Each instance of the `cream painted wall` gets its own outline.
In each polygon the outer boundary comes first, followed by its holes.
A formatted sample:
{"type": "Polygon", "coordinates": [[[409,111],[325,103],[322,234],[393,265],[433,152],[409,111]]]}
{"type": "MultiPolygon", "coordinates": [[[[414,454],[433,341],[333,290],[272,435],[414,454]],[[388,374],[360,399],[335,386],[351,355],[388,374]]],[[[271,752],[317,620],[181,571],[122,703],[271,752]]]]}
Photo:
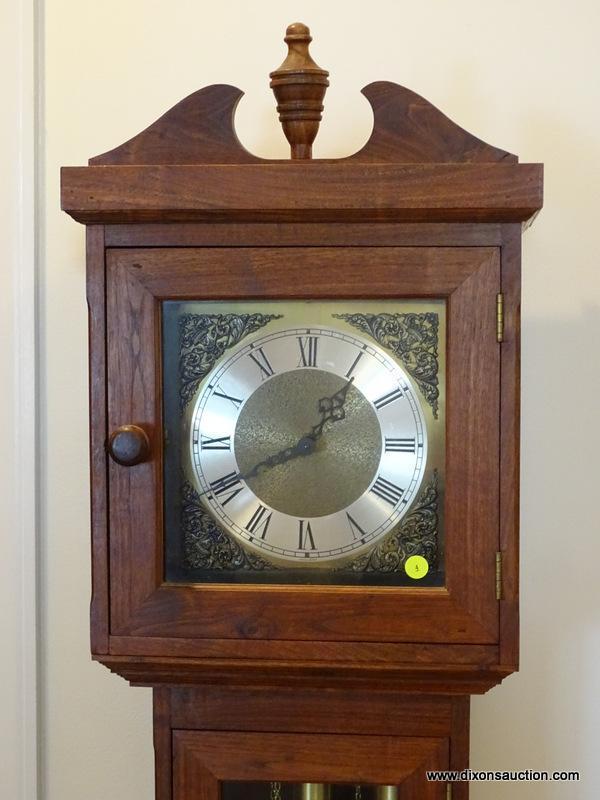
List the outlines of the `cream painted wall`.
{"type": "Polygon", "coordinates": [[[522,672],[488,695],[472,702],[472,768],[580,769],[580,785],[474,785],[472,798],[596,799],[600,794],[600,631],[598,575],[600,521],[597,504],[600,307],[597,245],[600,166],[600,5],[594,0],[506,0],[502,2],[424,0],[413,5],[390,0],[331,2],[219,2],[135,0],[46,0],[44,10],[45,179],[41,333],[43,525],[41,584],[42,610],[42,800],[145,800],[152,796],[151,701],[149,689],[134,689],[91,662],[88,654],[89,526],[87,447],[87,359],[83,229],[59,211],[59,165],[79,163],[128,139],[193,90],[214,82],[229,82],[247,91],[237,113],[238,132],[246,147],[263,156],[286,156],[266,76],[284,57],[282,37],[286,24],[298,18],[312,26],[314,59],[332,73],[316,156],[337,156],[355,151],[369,135],[371,114],[358,89],[375,79],[395,80],[421,93],[469,131],[528,160],[546,163],[546,207],[524,239],[522,534],[522,672]]]}

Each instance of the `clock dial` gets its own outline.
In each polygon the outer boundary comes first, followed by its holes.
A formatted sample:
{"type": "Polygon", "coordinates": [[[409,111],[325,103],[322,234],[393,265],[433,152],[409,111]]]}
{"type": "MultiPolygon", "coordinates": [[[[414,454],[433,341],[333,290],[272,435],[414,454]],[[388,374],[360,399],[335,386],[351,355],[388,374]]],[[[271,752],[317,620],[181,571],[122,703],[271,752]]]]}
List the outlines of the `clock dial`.
{"type": "Polygon", "coordinates": [[[281,329],[232,349],[202,383],[192,414],[190,446],[191,464],[201,499],[222,527],[244,545],[275,564],[332,567],[367,550],[396,526],[415,498],[425,470],[427,454],[426,428],[419,400],[406,373],[388,354],[364,338],[329,327],[281,329]]]}

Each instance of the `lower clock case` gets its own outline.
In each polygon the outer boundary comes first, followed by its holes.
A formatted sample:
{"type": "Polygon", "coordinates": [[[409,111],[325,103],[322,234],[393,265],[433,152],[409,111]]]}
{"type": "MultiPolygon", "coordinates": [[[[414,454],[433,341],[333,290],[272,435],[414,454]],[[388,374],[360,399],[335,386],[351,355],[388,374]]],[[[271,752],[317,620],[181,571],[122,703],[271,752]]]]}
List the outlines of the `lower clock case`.
{"type": "Polygon", "coordinates": [[[166,578],[173,582],[309,583],[436,586],[444,585],[443,515],[445,414],[445,301],[162,302],[166,578]]]}
{"type": "MultiPolygon", "coordinates": [[[[427,772],[464,769],[468,756],[468,697],[403,695],[390,691],[366,692],[362,689],[323,691],[308,688],[300,692],[292,688],[216,687],[163,687],[154,691],[157,800],[333,800],[445,800],[449,796],[447,780],[428,780],[427,772]]],[[[456,783],[453,800],[466,800],[467,783],[456,783]]]]}

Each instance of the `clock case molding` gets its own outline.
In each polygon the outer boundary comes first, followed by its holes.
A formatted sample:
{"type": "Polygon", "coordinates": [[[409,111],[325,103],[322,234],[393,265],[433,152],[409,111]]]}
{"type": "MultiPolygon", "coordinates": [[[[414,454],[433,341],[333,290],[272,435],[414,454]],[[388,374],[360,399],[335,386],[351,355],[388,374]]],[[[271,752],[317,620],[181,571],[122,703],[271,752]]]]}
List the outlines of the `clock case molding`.
{"type": "MultiPolygon", "coordinates": [[[[518,668],[519,323],[521,230],[542,206],[542,165],[519,164],[516,156],[489,145],[459,127],[423,98],[395,83],[376,82],[362,90],[373,110],[373,133],[362,149],[346,159],[277,161],[258,158],[244,149],[235,135],[234,111],[243,92],[228,85],[209,86],[187,97],[139,135],[83,166],[62,169],[62,209],[87,227],[87,294],[89,307],[93,589],[91,606],[92,656],[134,684],[329,688],[465,695],[484,692],[518,668]],[[248,607],[248,587],[232,586],[206,589],[162,584],[160,448],[155,422],[160,421],[158,298],[248,299],[425,296],[446,297],[455,328],[450,327],[450,359],[471,342],[478,326],[497,326],[496,287],[503,297],[501,343],[494,338],[497,397],[474,393],[464,404],[464,414],[481,413],[481,426],[495,425],[495,475],[492,514],[498,545],[471,551],[465,564],[453,564],[464,584],[455,589],[471,616],[454,613],[452,597],[440,612],[426,590],[365,591],[349,622],[345,610],[351,595],[346,587],[252,587],[253,601],[248,607]],[[123,468],[107,457],[107,443],[114,422],[144,425],[151,444],[147,462],[123,468]],[[107,380],[109,363],[140,378],[141,392],[135,399],[127,383],[107,380]],[[496,551],[502,555],[501,597],[486,582],[495,569],[496,551]],[[266,599],[275,588],[287,611],[275,619],[266,599]],[[137,352],[131,342],[151,341],[152,345],[137,352]],[[322,624],[305,627],[305,620],[321,616],[322,624]],[[134,522],[141,514],[148,522],[141,530],[134,522]],[[485,562],[485,577],[478,573],[477,558],[485,562]],[[418,633],[438,629],[435,638],[418,633]],[[403,620],[397,620],[400,594],[403,620]]],[[[476,480],[478,453],[473,449],[461,466],[459,458],[448,464],[449,485],[476,480]]],[[[466,416],[459,422],[473,447],[486,448],[466,416]]],[[[490,508],[480,507],[474,513],[484,527],[489,522],[490,508]]],[[[480,367],[487,356],[486,346],[479,350],[480,367]]]]}

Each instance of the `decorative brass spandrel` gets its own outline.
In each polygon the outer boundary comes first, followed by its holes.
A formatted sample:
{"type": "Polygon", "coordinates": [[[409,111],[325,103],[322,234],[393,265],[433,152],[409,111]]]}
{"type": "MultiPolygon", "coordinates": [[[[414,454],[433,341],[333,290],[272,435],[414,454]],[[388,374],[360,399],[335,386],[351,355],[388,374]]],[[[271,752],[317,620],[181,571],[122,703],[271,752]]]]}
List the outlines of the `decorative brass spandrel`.
{"type": "Polygon", "coordinates": [[[439,383],[438,375],[439,367],[438,357],[439,317],[437,311],[423,313],[364,313],[338,314],[334,316],[345,321],[369,335],[382,346],[394,353],[419,387],[424,398],[431,407],[436,420],[438,415],[439,383]]]}
{"type": "Polygon", "coordinates": [[[242,314],[228,313],[203,314],[187,313],[179,317],[179,330],[180,352],[179,361],[180,389],[180,403],[183,411],[193,398],[203,380],[227,350],[280,316],[257,313],[242,314]]]}

